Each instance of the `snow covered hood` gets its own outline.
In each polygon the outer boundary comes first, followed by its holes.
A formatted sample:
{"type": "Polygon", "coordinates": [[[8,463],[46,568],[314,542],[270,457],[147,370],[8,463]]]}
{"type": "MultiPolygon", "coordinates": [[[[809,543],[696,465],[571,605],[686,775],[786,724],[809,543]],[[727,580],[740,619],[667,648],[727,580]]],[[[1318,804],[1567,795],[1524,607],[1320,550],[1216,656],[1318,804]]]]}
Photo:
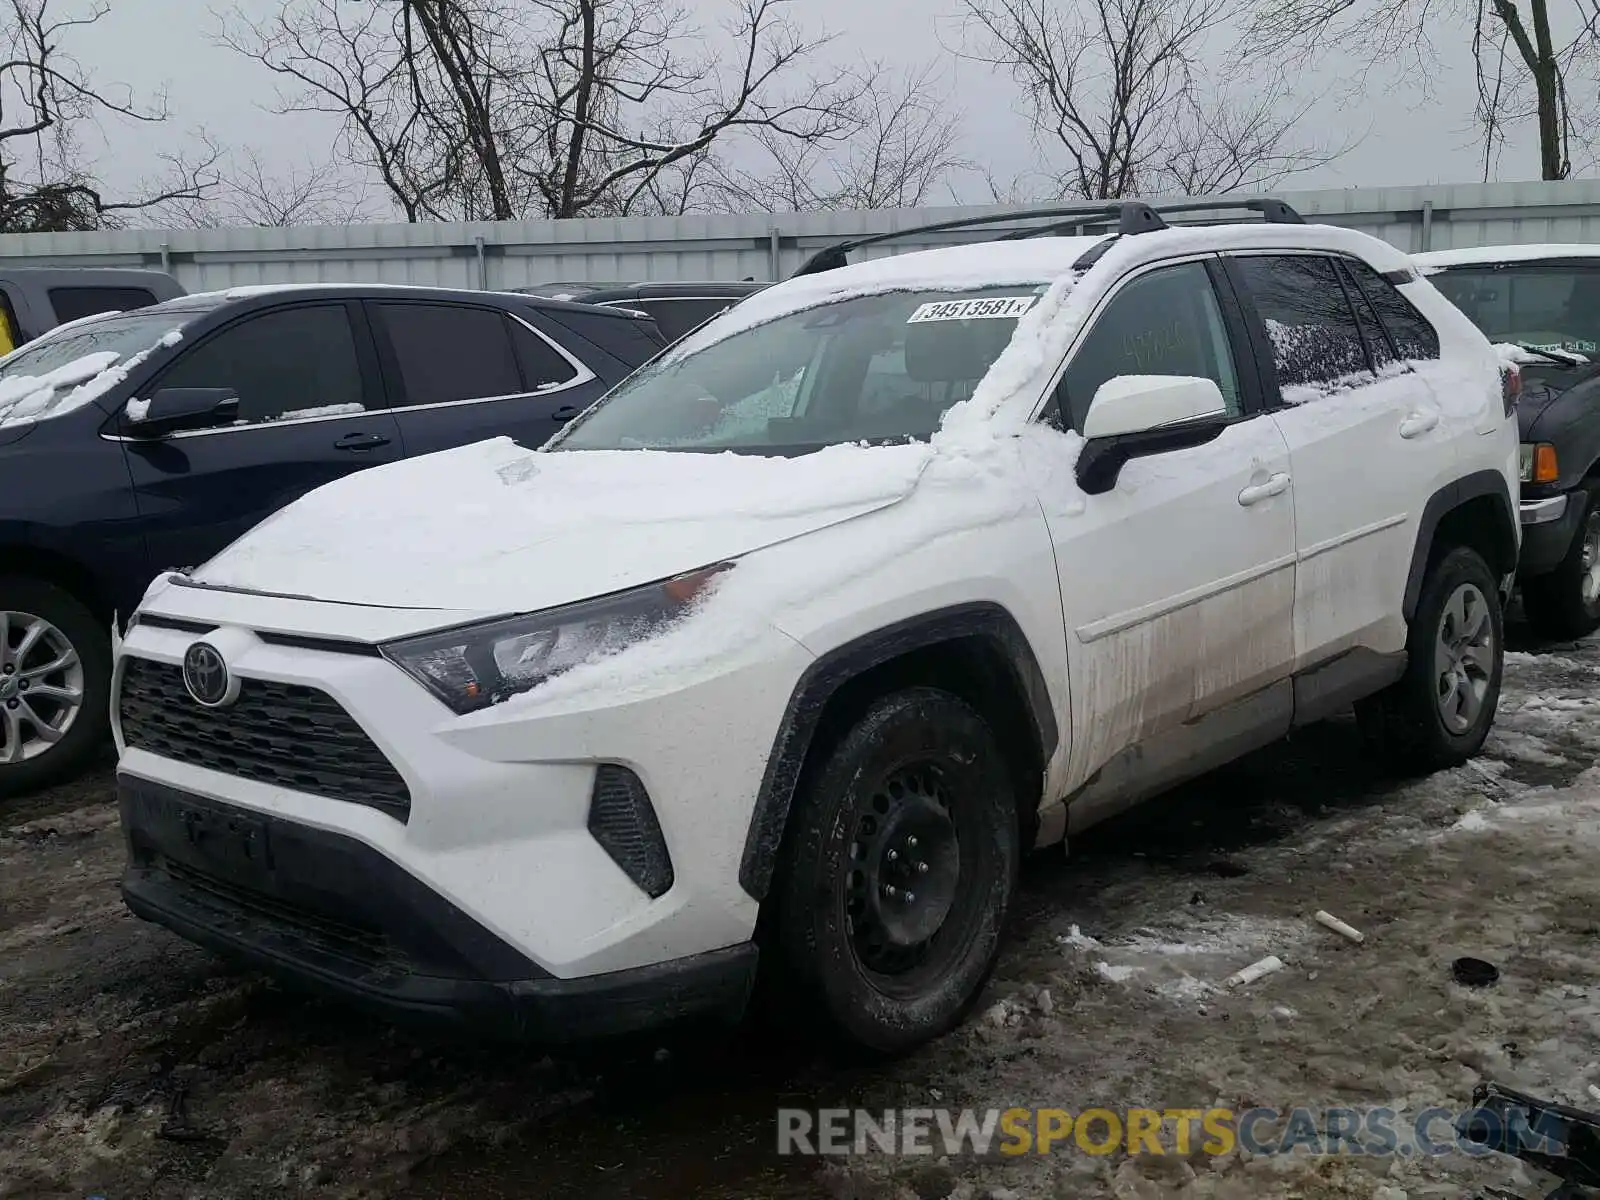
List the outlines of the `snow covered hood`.
{"type": "Polygon", "coordinates": [[[646,451],[530,451],[505,437],[355,473],[313,491],[267,519],[193,574],[201,582],[340,602],[426,609],[466,609],[495,614],[535,611],[602,595],[708,565],[893,504],[911,492],[934,451],[926,444],[882,447],[838,446],[795,458],[646,451]]]}
{"type": "Polygon", "coordinates": [[[1454,267],[1485,266],[1553,259],[1570,259],[1585,258],[1594,259],[1600,266],[1600,244],[1529,244],[1474,247],[1416,253],[1411,256],[1413,262],[1425,275],[1454,267]]]}

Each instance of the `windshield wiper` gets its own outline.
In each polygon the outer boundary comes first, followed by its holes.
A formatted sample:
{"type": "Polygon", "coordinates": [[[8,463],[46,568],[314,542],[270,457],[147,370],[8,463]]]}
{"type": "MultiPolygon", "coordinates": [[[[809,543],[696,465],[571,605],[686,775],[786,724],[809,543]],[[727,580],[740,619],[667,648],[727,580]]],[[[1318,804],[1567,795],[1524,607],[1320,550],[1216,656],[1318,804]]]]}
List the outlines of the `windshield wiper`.
{"type": "Polygon", "coordinates": [[[1558,351],[1523,343],[1511,343],[1518,348],[1529,353],[1543,357],[1559,365],[1568,366],[1578,366],[1583,365],[1591,361],[1585,356],[1574,352],[1558,351]]]}

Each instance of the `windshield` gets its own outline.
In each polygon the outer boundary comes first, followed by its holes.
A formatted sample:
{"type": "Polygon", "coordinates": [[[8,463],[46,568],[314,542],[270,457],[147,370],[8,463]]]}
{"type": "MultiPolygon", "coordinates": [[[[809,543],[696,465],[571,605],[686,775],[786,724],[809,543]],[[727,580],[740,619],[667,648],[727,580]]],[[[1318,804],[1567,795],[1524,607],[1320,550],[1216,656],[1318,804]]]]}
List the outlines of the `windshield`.
{"type": "Polygon", "coordinates": [[[1453,303],[1493,342],[1518,344],[1541,349],[1578,353],[1592,359],[1600,357],[1600,262],[1591,267],[1532,263],[1450,269],[1429,277],[1431,283],[1453,303]]]}
{"type": "Polygon", "coordinates": [[[850,442],[928,439],[949,407],[968,398],[1009,341],[1019,319],[1048,288],[1043,283],[958,291],[901,292],[848,298],[781,317],[731,335],[702,349],[645,365],[551,444],[551,450],[644,449],[782,452],[850,442]]]}
{"type": "Polygon", "coordinates": [[[194,310],[162,311],[147,309],[139,312],[94,319],[46,334],[0,360],[0,383],[13,379],[41,377],[94,355],[115,354],[117,361],[155,346],[167,334],[198,315],[194,310]]]}

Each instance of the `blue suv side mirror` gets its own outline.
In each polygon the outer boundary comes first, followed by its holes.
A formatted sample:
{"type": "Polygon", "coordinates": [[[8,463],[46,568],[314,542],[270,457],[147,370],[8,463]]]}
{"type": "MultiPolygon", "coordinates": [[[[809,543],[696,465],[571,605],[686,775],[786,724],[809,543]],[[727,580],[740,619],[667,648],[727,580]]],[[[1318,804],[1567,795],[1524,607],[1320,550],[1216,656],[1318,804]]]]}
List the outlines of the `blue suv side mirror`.
{"type": "Polygon", "coordinates": [[[156,392],[147,400],[131,399],[124,408],[122,424],[127,435],[142,438],[158,438],[174,432],[214,427],[237,419],[239,400],[237,392],[230,388],[165,388],[156,392]]]}

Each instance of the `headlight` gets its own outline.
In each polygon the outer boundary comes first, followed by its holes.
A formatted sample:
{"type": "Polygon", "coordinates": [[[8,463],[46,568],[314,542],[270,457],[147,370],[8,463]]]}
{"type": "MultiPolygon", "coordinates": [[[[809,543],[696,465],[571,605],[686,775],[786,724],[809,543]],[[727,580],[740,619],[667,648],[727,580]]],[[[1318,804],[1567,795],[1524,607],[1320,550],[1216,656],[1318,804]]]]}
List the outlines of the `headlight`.
{"type": "Polygon", "coordinates": [[[707,584],[733,564],[723,563],[620,593],[549,610],[448,629],[384,644],[380,651],[458,714],[465,714],[494,705],[585,662],[607,655],[660,632],[686,615],[707,584]]]}
{"type": "Polygon", "coordinates": [[[1545,483],[1557,481],[1560,473],[1555,447],[1550,443],[1520,444],[1520,478],[1522,482],[1545,483]]]}

